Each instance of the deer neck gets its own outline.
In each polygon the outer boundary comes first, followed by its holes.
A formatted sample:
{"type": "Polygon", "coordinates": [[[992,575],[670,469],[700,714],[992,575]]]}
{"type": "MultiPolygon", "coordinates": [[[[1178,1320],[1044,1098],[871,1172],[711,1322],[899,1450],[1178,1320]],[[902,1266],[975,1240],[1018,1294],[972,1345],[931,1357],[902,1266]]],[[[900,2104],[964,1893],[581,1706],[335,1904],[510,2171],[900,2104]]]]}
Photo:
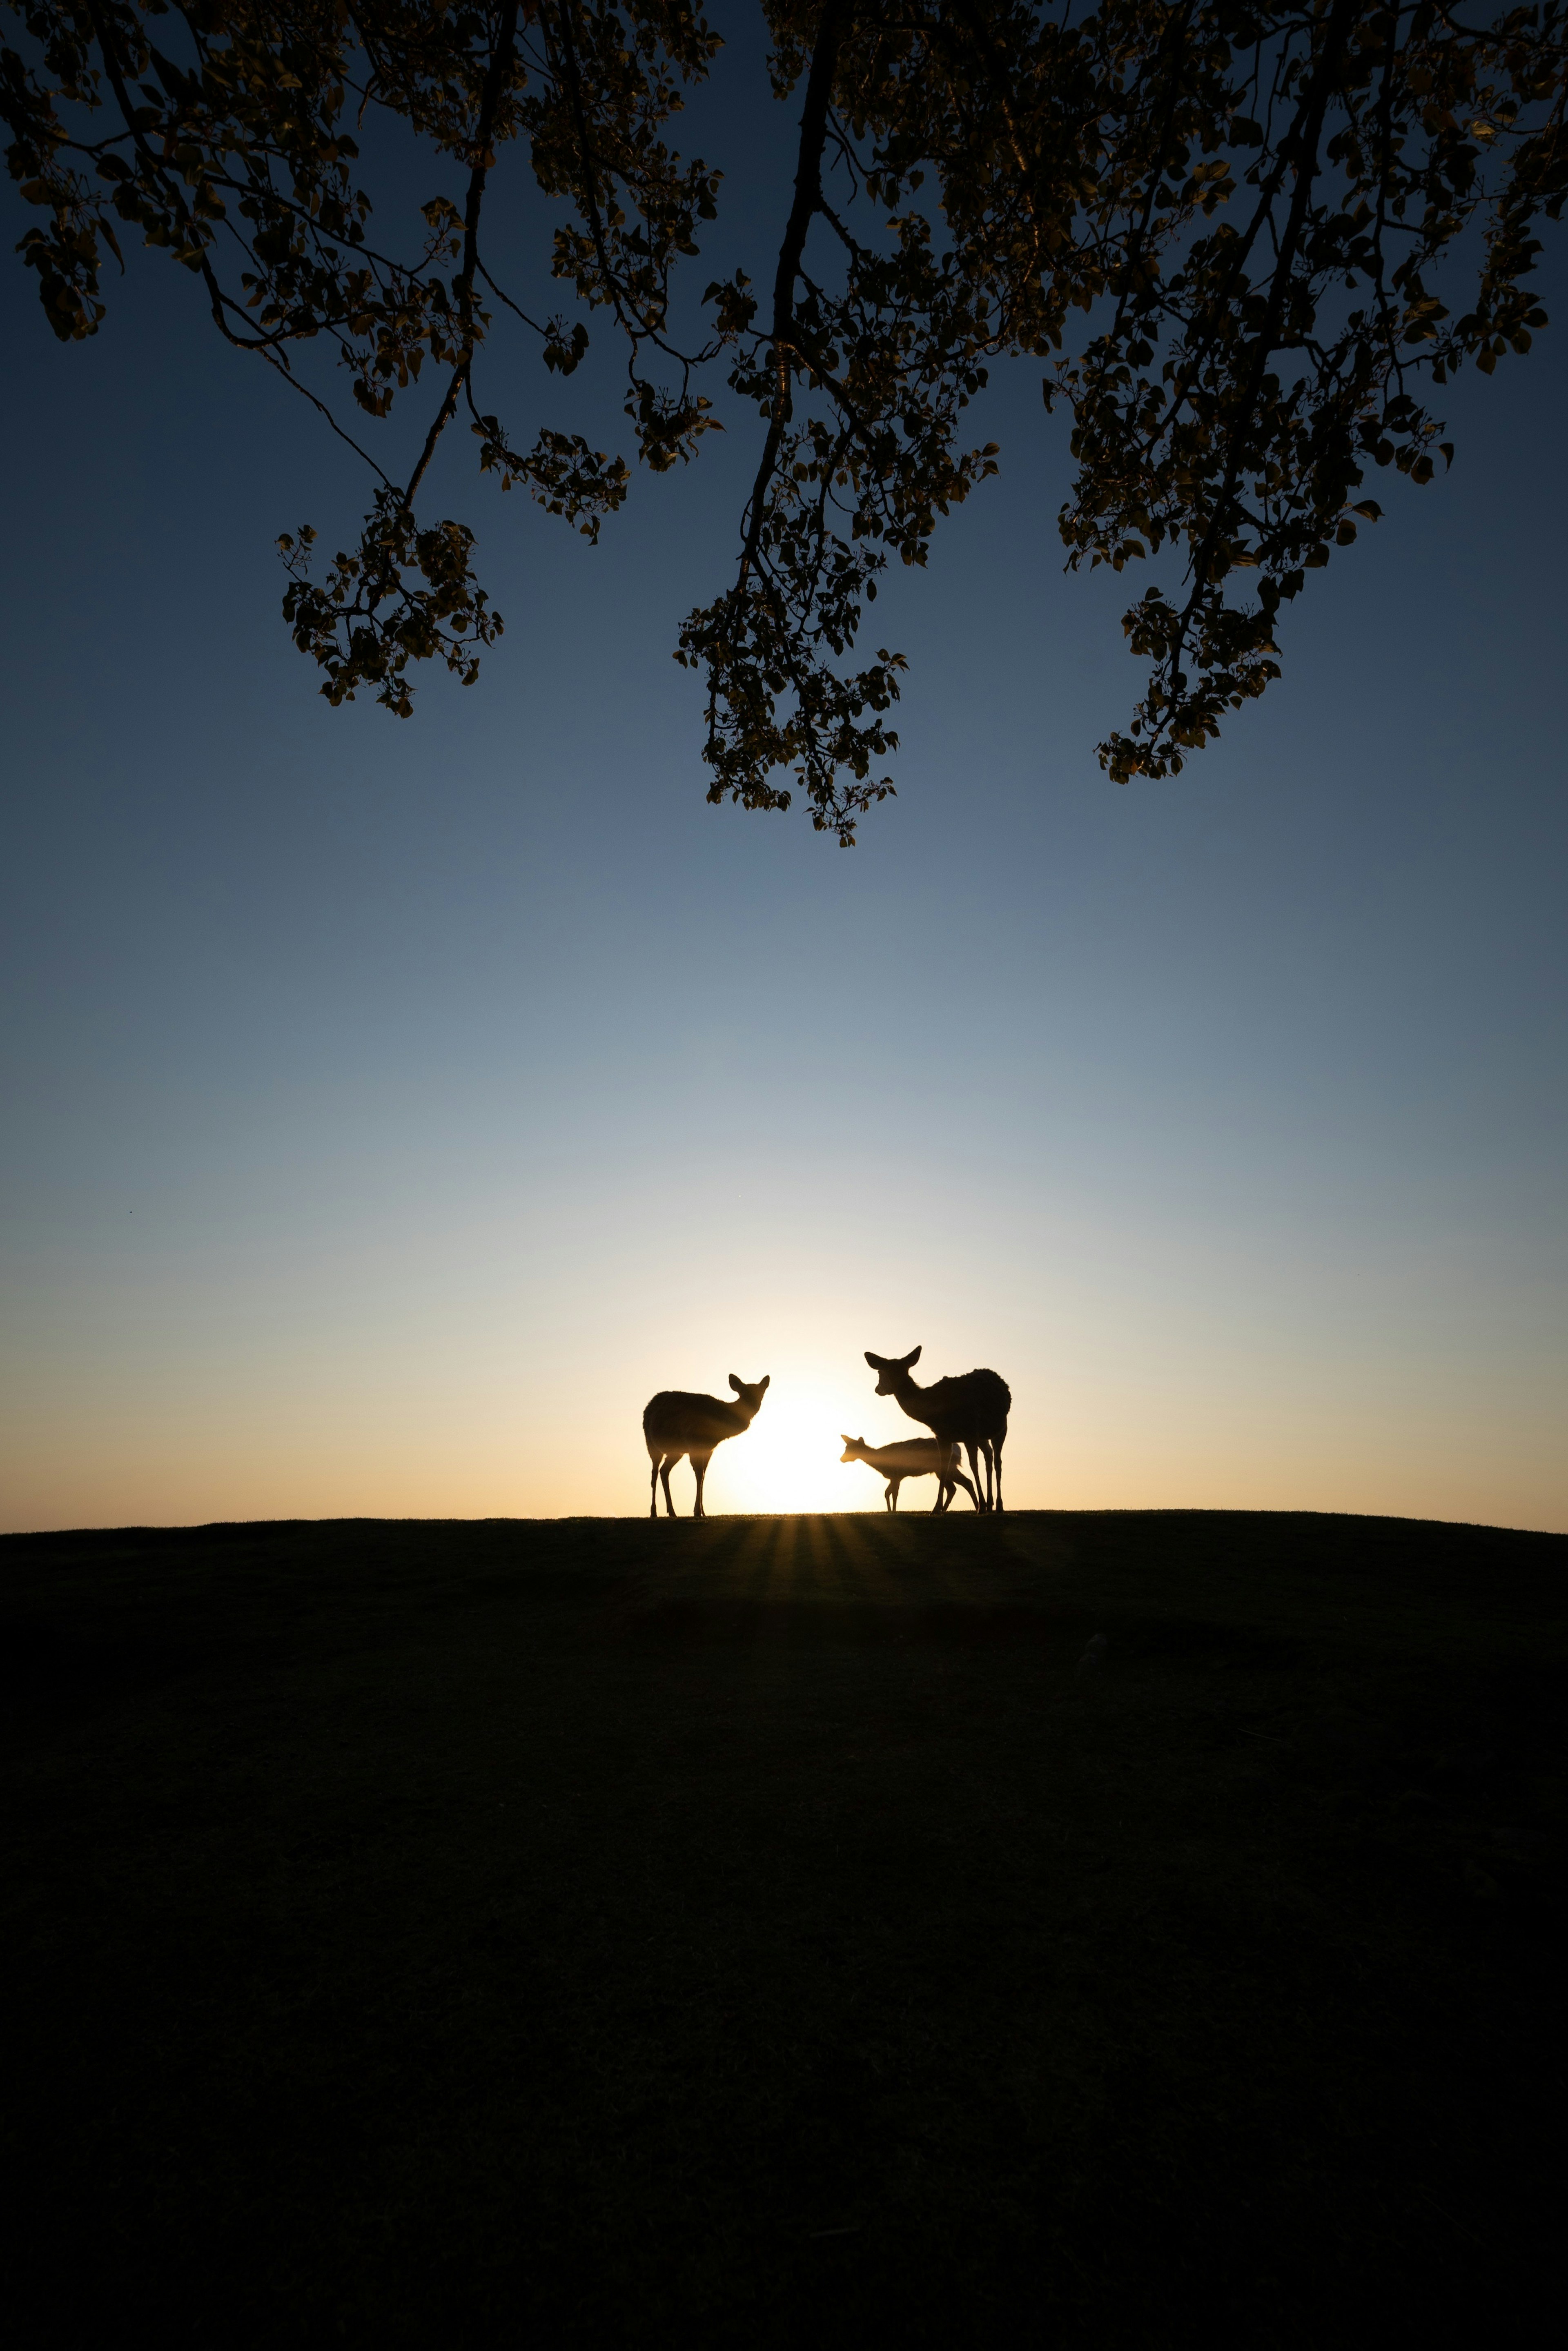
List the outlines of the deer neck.
{"type": "Polygon", "coordinates": [[[918,1409],[925,1400],[929,1391],[921,1388],[906,1371],[899,1375],[893,1392],[901,1407],[916,1419],[922,1416],[918,1409]]]}

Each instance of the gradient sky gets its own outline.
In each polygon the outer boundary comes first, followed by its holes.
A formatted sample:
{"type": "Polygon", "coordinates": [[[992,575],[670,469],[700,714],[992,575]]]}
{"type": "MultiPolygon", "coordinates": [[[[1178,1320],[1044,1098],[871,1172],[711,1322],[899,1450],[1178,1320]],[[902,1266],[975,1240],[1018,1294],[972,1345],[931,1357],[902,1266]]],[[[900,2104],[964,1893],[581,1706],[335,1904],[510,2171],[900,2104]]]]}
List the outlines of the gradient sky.
{"type": "MultiPolygon", "coordinates": [[[[215,346],[181,273],[139,262],[94,344],[56,346],[10,246],[5,608],[0,1525],[9,1529],[260,1517],[616,1513],[647,1507],[639,1413],[653,1389],[773,1377],[755,1431],[715,1456],[710,1508],[872,1507],[881,1488],[837,1441],[918,1434],[874,1388],[862,1353],[924,1347],[921,1377],[993,1364],[1013,1386],[1008,1495],[1016,1507],[1239,1506],[1377,1511],[1568,1529],[1568,1121],[1564,1114],[1564,360],[1561,331],[1448,402],[1458,461],[1426,493],[1377,481],[1388,515],[1286,615],[1285,679],[1175,782],[1112,787],[1092,754],[1140,687],[1117,627],[1124,582],[1064,579],[1053,517],[1066,482],[1066,425],[1041,417],[1036,369],[1002,382],[982,423],[1004,445],[1003,475],[939,532],[931,568],[878,602],[874,638],[909,653],[898,790],[846,854],[805,820],[705,806],[698,684],[669,658],[681,615],[726,580],[755,437],[746,422],[685,478],[646,479],[597,549],[453,465],[439,499],[472,522],[507,632],[470,693],[428,679],[412,721],[326,705],[281,627],[275,535],[308,517],[339,545],[367,501],[361,479],[259,370],[215,346]]],[[[780,131],[758,106],[758,60],[732,55],[709,101],[706,150],[746,179],[714,266],[767,266],[780,131]]],[[[577,422],[518,353],[517,414],[577,422]]],[[[624,445],[608,380],[590,383],[601,445],[624,445]]],[[[1561,243],[1542,286],[1555,318],[1568,310],[1561,243]]]]}

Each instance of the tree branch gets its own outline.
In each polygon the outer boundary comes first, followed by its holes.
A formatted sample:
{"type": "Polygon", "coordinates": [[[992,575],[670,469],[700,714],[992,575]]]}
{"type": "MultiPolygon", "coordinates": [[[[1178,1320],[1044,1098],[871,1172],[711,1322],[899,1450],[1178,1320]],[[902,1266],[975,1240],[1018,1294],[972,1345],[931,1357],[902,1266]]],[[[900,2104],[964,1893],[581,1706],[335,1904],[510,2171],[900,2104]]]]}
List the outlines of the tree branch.
{"type": "Polygon", "coordinates": [[[1358,0],[1335,0],[1300,134],[1290,141],[1298,177],[1270,288],[1269,304],[1230,435],[1224,477],[1201,545],[1193,560],[1193,589],[1180,619],[1171,657],[1173,670],[1180,664],[1186,629],[1208,583],[1207,575],[1240,468],[1244,437],[1268,360],[1278,344],[1281,323],[1300,236],[1317,173],[1319,141],[1351,17],[1356,13],[1358,0]]]}
{"type": "Polygon", "coordinates": [[[474,159],[465,206],[465,239],[463,263],[454,287],[463,319],[463,350],[404,493],[404,504],[411,507],[441,436],[455,412],[459,394],[470,373],[474,351],[473,283],[478,266],[478,231],[488,172],[494,161],[494,131],[505,85],[514,61],[518,8],[517,0],[509,0],[502,9],[498,38],[493,50],[482,90],[480,110],[474,143],[474,159]]]}
{"type": "Polygon", "coordinates": [[[793,200],[776,269],[771,343],[776,380],[768,434],[749,502],[747,526],[737,589],[743,588],[757,558],[767,498],[790,413],[789,355],[794,350],[794,290],[811,217],[822,206],[821,163],[826,141],[830,101],[840,47],[852,13],[853,0],[826,0],[808,76],[793,200]]]}

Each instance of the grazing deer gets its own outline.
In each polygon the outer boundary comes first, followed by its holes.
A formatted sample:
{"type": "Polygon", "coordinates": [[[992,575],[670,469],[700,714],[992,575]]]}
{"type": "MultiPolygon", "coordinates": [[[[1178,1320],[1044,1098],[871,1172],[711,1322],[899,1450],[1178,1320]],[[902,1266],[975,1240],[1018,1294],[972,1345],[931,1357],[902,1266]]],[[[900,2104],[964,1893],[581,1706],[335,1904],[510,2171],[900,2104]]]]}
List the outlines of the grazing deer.
{"type": "Polygon", "coordinates": [[[690,1457],[697,1483],[694,1516],[704,1517],[704,1484],[709,1461],[716,1444],[748,1429],[770,1383],[770,1374],[755,1384],[743,1384],[733,1373],[728,1379],[736,1394],[735,1401],[685,1392],[660,1392],[651,1399],[643,1416],[644,1439],[653,1467],[650,1516],[656,1519],[658,1489],[661,1478],[668,1516],[676,1516],[670,1492],[669,1473],[683,1457],[690,1457]]]}
{"type": "Polygon", "coordinates": [[[957,1446],[944,1446],[932,1438],[906,1441],[880,1447],[869,1447],[862,1439],[843,1435],[842,1462],[863,1461],[885,1479],[884,1505],[891,1512],[897,1510],[899,1489],[904,1479],[936,1474],[939,1482],[934,1513],[948,1509],[956,1488],[962,1486],[978,1510],[980,1503],[975,1488],[958,1467],[957,1446]]]}
{"type": "Polygon", "coordinates": [[[1005,1382],[992,1371],[981,1369],[920,1388],[909,1374],[923,1351],[918,1346],[903,1359],[889,1360],[866,1351],[865,1361],[878,1373],[877,1395],[893,1395],[909,1416],[931,1428],[939,1444],[966,1447],[977,1488],[981,1481],[980,1461],[985,1464],[985,1499],[976,1505],[985,1510],[1001,1510],[1001,1457],[1012,1397],[1005,1382]]]}

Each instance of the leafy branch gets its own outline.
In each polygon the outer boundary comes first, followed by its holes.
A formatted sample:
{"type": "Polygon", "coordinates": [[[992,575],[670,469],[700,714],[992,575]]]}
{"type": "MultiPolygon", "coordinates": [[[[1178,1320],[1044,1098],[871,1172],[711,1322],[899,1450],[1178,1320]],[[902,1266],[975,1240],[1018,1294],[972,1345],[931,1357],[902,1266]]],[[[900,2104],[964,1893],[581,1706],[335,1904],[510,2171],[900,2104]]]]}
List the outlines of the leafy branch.
{"type": "Polygon", "coordinates": [[[998,469],[996,444],[970,437],[965,416],[999,360],[1041,366],[1045,408],[1068,410],[1076,478],[1058,521],[1070,568],[1175,562],[1123,616],[1149,682],[1131,723],[1099,747],[1112,777],[1168,776],[1279,674],[1281,611],[1383,508],[1365,490],[1370,467],[1424,485],[1454,452],[1427,401],[1467,363],[1489,374],[1546,323],[1531,283],[1544,225],[1568,199],[1568,0],[1461,12],[1442,0],[1105,0],[1082,15],[1066,0],[762,0],[774,96],[800,109],[765,319],[747,270],[706,287],[710,331],[694,346],[675,331],[674,276],[717,213],[720,172],[668,144],[667,130],[720,46],[690,0],[11,0],[0,70],[8,168],[33,217],[19,245],[54,333],[72,342],[97,331],[127,229],[197,278],[217,332],[284,378],[375,476],[361,540],[313,579],[313,530],[285,535],[286,620],[335,704],[363,689],[406,716],[414,664],[435,659],[467,682],[501,624],[474,577],[469,526],[416,516],[436,455],[462,414],[484,471],[592,538],[629,494],[630,466],[560,423],[507,423],[480,381],[497,311],[528,333],[547,379],[574,375],[600,313],[626,352],[625,409],[641,462],[657,472],[691,462],[720,422],[707,381],[716,368],[758,444],[732,580],[683,624],[675,656],[705,677],[709,799],[777,810],[802,792],[814,823],[849,844],[866,810],[888,794],[903,656],[856,648],[889,564],[924,567],[937,522],[998,469]],[[554,210],[546,252],[564,308],[541,319],[500,281],[485,247],[486,206],[516,156],[554,210]],[[406,241],[387,230],[360,177],[361,125],[375,116],[401,126],[455,189],[426,200],[406,241]],[[421,421],[402,478],[374,434],[412,400],[421,421]],[[361,422],[347,431],[317,370],[322,354],[344,371],[361,422]]]}

